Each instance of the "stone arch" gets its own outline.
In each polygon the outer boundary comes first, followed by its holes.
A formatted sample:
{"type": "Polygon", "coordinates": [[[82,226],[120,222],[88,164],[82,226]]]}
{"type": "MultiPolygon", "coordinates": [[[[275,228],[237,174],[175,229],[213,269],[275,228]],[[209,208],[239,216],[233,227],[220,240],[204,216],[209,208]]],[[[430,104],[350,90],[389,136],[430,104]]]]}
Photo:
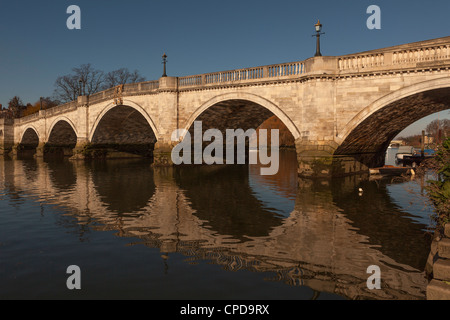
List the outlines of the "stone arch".
{"type": "Polygon", "coordinates": [[[111,104],[107,105],[99,115],[96,120],[90,134],[89,140],[96,148],[103,150],[98,154],[108,155],[110,157],[126,157],[138,155],[148,157],[153,157],[154,146],[157,141],[157,133],[153,122],[144,110],[139,106],[125,99],[124,104],[120,105],[111,104]]]}
{"type": "MultiPolygon", "coordinates": [[[[124,99],[122,105],[131,107],[138,111],[147,121],[151,128],[157,140],[159,139],[159,132],[154,122],[142,106],[128,99],[124,99]]],[[[100,122],[109,111],[119,106],[113,103],[109,103],[98,115],[95,120],[89,132],[89,141],[91,141],[100,122]]]]}
{"type": "Polygon", "coordinates": [[[71,120],[66,117],[59,117],[53,121],[48,132],[47,137],[47,141],[45,145],[44,154],[51,154],[61,156],[71,156],[75,147],[77,143],[78,135],[74,125],[71,120]]]}
{"type": "Polygon", "coordinates": [[[34,155],[37,151],[41,140],[38,131],[33,125],[28,125],[24,130],[21,135],[17,149],[14,149],[15,155],[28,157],[34,155]]]}
{"type": "Polygon", "coordinates": [[[352,131],[366,119],[376,112],[397,101],[416,94],[437,89],[441,89],[450,88],[450,77],[445,77],[437,79],[422,82],[402,88],[394,92],[388,94],[380,98],[369,105],[362,110],[348,122],[344,129],[338,134],[338,138],[340,141],[344,141],[352,131]]]}
{"type": "Polygon", "coordinates": [[[56,124],[57,124],[61,121],[67,122],[66,123],[70,126],[77,137],[78,137],[78,134],[77,129],[72,120],[64,116],[60,116],[55,119],[50,126],[47,133],[47,137],[50,137],[51,134],[56,124]]]}
{"type": "Polygon", "coordinates": [[[215,105],[229,101],[247,101],[254,104],[258,105],[266,109],[272,113],[280,119],[285,125],[289,130],[295,139],[298,139],[300,137],[300,133],[297,127],[294,123],[286,114],[282,109],[272,102],[260,96],[253,94],[242,92],[236,92],[234,93],[228,93],[216,96],[204,103],[194,111],[186,122],[184,127],[181,129],[189,130],[192,126],[195,120],[199,118],[204,112],[215,105]]]}
{"type": "Polygon", "coordinates": [[[24,146],[28,146],[36,148],[41,140],[37,129],[32,125],[28,125],[23,131],[20,137],[19,143],[24,146]]]}
{"type": "Polygon", "coordinates": [[[450,78],[447,77],[423,82],[400,89],[377,100],[365,108],[352,119],[338,137],[340,144],[333,154],[338,156],[347,155],[353,156],[359,162],[368,167],[373,167],[383,165],[385,153],[390,141],[409,125],[429,115],[443,110],[450,109],[450,78]]]}

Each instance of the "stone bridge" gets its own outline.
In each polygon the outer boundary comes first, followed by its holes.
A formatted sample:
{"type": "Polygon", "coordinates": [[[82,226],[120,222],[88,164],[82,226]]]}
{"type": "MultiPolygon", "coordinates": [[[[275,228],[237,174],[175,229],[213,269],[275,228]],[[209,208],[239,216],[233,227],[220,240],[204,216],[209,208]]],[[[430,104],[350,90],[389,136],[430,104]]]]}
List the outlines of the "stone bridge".
{"type": "Polygon", "coordinates": [[[242,129],[256,128],[274,114],[284,123],[294,138],[299,165],[298,172],[301,176],[313,177],[346,175],[368,170],[368,168],[383,165],[385,152],[391,140],[407,126],[430,114],[450,108],[450,36],[349,55],[312,57],[304,61],[181,77],[163,77],[159,80],[125,85],[120,89],[114,88],[88,96],[81,96],[75,101],[15,120],[1,120],[1,146],[5,152],[15,152],[24,148],[36,149],[39,156],[49,147],[63,147],[66,154],[77,153],[87,145],[108,146],[120,151],[139,149],[141,153],[153,155],[154,165],[171,164],[170,151],[181,139],[172,142],[171,135],[177,129],[192,130],[194,121],[203,120],[203,128],[242,129]]]}

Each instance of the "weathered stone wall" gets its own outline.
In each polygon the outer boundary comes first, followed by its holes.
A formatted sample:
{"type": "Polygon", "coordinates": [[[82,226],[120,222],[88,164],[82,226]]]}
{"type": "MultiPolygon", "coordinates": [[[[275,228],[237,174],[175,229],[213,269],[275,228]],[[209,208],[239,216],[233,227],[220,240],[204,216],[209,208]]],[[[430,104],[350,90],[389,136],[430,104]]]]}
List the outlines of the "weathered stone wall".
{"type": "Polygon", "coordinates": [[[450,300],[450,223],[445,225],[444,230],[437,230],[431,246],[431,250],[427,264],[427,272],[430,276],[431,279],[427,287],[427,300],[450,300]]]}

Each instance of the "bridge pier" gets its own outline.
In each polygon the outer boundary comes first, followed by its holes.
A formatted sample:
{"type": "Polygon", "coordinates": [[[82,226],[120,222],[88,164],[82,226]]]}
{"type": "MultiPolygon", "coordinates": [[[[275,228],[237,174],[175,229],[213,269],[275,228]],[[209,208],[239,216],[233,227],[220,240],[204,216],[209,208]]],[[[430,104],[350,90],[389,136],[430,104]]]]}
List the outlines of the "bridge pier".
{"type": "Polygon", "coordinates": [[[337,148],[337,144],[333,141],[319,141],[307,140],[303,138],[299,138],[295,143],[297,153],[298,165],[298,174],[300,177],[311,178],[328,178],[332,176],[333,168],[333,153],[337,148]]]}
{"type": "Polygon", "coordinates": [[[10,153],[14,145],[14,120],[12,119],[0,119],[0,155],[6,155],[10,153]]]}
{"type": "Polygon", "coordinates": [[[74,160],[79,159],[85,159],[85,155],[84,155],[86,148],[89,144],[89,141],[85,140],[78,140],[73,150],[72,151],[72,155],[70,159],[74,160]]]}
{"type": "Polygon", "coordinates": [[[174,165],[174,164],[171,157],[172,150],[175,146],[178,143],[170,142],[161,142],[157,141],[155,145],[153,152],[153,166],[158,167],[170,166],[174,165]]]}
{"type": "Polygon", "coordinates": [[[363,173],[368,173],[369,167],[359,160],[357,156],[343,155],[336,155],[335,152],[340,145],[334,141],[317,141],[298,139],[295,143],[297,153],[298,165],[298,173],[299,177],[310,178],[326,178],[339,177],[363,173]]]}
{"type": "Polygon", "coordinates": [[[36,154],[35,152],[34,157],[43,157],[45,152],[46,143],[44,142],[39,142],[39,144],[36,149],[36,154]]]}

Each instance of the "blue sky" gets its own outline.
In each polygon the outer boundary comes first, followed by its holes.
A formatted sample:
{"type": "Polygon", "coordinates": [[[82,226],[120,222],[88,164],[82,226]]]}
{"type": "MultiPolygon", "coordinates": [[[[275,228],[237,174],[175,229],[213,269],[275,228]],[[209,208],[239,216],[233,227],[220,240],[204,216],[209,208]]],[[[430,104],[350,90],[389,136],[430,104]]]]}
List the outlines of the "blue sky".
{"type": "MultiPolygon", "coordinates": [[[[239,68],[303,60],[313,56],[315,52],[314,24],[320,19],[323,24],[322,55],[341,55],[450,35],[450,0],[415,1],[395,0],[347,0],[343,1],[233,0],[222,1],[184,0],[149,1],[139,0],[117,1],[113,0],[31,1],[0,1],[0,103],[6,106],[9,100],[17,94],[25,102],[37,102],[40,96],[52,96],[57,76],[69,74],[72,68],[87,63],[106,72],[123,67],[133,70],[137,69],[149,80],[157,80],[162,74],[161,56],[165,51],[168,56],[167,74],[171,76],[183,76],[239,68]],[[81,9],[81,30],[68,30],[66,26],[67,15],[66,10],[69,5],[78,5],[81,9]],[[374,4],[381,8],[381,30],[370,30],[366,27],[367,7],[374,4]]],[[[448,117],[448,112],[443,112],[441,118],[448,117]]]]}

